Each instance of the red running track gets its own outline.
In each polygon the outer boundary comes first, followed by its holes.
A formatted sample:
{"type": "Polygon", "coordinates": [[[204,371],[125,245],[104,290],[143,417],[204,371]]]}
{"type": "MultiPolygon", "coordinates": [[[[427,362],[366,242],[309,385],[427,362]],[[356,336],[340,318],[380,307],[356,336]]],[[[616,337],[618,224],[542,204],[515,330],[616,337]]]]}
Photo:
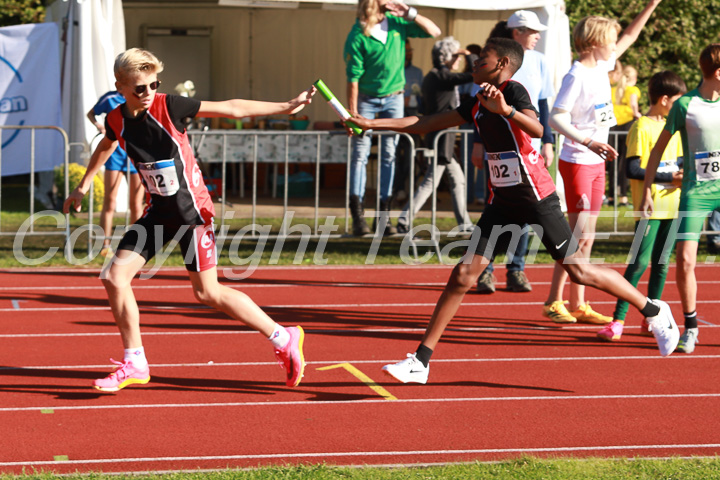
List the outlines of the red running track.
{"type": "MultiPolygon", "coordinates": [[[[324,462],[341,465],[379,465],[501,460],[526,455],[562,457],[709,456],[720,454],[720,386],[717,381],[720,362],[718,307],[718,266],[698,265],[701,342],[694,353],[659,357],[653,338],[639,335],[640,314],[632,311],[621,343],[609,344],[595,340],[598,327],[585,325],[558,327],[541,318],[540,306],[548,290],[552,267],[537,265],[527,269],[534,288],[532,293],[469,294],[435,353],[428,385],[402,385],[382,375],[380,368],[414,350],[451,269],[443,266],[341,267],[271,267],[258,269],[248,280],[223,282],[246,293],[284,325],[302,324],[306,330],[306,375],[298,389],[288,389],[266,339],[219,313],[195,303],[184,270],[163,270],[151,279],[134,281],[153,378],[147,386],[131,386],[114,395],[100,394],[89,387],[91,380],[110,371],[109,357],[121,358],[122,348],[96,270],[5,270],[0,277],[0,419],[4,432],[0,440],[0,472],[13,473],[34,469],[64,473],[78,471],[126,472],[209,469],[324,462]]],[[[672,268],[664,296],[678,319],[682,317],[672,268]]],[[[610,314],[615,302],[607,294],[587,291],[595,309],[610,314]]]]}

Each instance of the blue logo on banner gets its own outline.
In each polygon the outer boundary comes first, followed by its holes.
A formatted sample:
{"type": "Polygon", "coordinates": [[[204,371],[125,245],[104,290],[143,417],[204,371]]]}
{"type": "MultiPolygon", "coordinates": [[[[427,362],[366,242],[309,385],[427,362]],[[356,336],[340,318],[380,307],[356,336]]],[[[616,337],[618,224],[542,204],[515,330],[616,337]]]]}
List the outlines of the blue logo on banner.
{"type": "MultiPolygon", "coordinates": [[[[26,97],[22,96],[17,96],[15,97],[5,97],[0,100],[0,113],[10,114],[9,113],[28,111],[28,102],[26,97]]],[[[1,56],[0,57],[0,62],[1,62],[8,66],[20,83],[24,82],[23,81],[21,74],[8,60],[1,56]]],[[[10,144],[17,136],[20,132],[20,130],[15,130],[8,140],[2,143],[3,148],[10,144]]],[[[20,125],[24,125],[25,121],[24,119],[17,123],[20,125]]]]}

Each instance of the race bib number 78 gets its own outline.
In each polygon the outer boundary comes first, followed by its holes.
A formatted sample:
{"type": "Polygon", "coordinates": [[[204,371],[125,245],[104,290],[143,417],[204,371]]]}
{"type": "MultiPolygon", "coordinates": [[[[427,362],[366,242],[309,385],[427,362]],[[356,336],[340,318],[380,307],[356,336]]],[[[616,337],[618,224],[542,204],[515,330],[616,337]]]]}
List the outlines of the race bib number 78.
{"type": "Polygon", "coordinates": [[[695,156],[696,172],[696,178],[699,182],[716,180],[720,179],[720,151],[713,151],[711,152],[696,152],[695,156]]]}

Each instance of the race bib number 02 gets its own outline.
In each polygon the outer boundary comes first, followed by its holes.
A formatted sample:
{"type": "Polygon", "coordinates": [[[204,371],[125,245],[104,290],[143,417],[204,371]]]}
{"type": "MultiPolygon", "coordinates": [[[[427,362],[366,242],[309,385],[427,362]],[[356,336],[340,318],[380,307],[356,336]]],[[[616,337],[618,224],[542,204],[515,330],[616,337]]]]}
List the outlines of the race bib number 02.
{"type": "Polygon", "coordinates": [[[508,187],[521,183],[519,160],[517,153],[512,151],[507,152],[503,152],[487,153],[487,157],[492,185],[498,187],[508,187]]]}
{"type": "Polygon", "coordinates": [[[151,194],[163,196],[171,196],[176,194],[179,189],[179,181],[174,160],[170,159],[166,160],[162,160],[152,163],[139,163],[139,172],[142,176],[148,189],[151,194]]]}
{"type": "Polygon", "coordinates": [[[696,174],[696,180],[700,182],[716,180],[720,179],[720,151],[713,151],[711,152],[696,152],[695,156],[696,174]]]}
{"type": "Polygon", "coordinates": [[[594,105],[595,121],[596,125],[600,127],[611,127],[617,125],[617,122],[614,114],[613,105],[610,103],[606,103],[602,104],[594,105]]]}

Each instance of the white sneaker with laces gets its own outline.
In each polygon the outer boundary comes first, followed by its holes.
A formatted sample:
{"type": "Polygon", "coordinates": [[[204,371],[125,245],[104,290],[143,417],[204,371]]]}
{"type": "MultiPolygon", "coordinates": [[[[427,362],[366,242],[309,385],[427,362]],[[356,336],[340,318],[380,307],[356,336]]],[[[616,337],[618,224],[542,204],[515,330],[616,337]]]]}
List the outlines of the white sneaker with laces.
{"type": "Polygon", "coordinates": [[[648,323],[659,347],[660,353],[663,357],[670,355],[677,347],[680,337],[680,333],[669,306],[666,302],[659,300],[653,300],[653,303],[660,307],[660,313],[656,316],[647,318],[648,323]]]}
{"type": "Polygon", "coordinates": [[[426,368],[416,357],[415,354],[408,353],[406,359],[398,363],[385,365],[382,369],[385,373],[393,377],[403,383],[410,383],[408,382],[424,384],[427,382],[429,373],[429,364],[426,368]]]}
{"type": "Polygon", "coordinates": [[[696,343],[698,343],[698,336],[699,328],[687,328],[684,332],[680,338],[677,348],[677,350],[688,354],[692,353],[694,351],[696,343]]]}

